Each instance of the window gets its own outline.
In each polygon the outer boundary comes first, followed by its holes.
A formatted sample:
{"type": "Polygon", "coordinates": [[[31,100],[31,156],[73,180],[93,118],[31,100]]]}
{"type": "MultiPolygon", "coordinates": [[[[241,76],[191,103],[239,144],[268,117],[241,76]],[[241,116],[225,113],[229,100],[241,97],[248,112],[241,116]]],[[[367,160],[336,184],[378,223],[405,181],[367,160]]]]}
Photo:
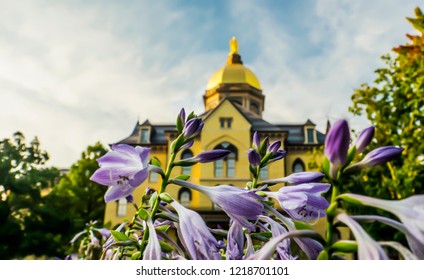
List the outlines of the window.
{"type": "Polygon", "coordinates": [[[250,111],[255,112],[253,113],[259,114],[259,105],[255,102],[251,102],[250,107],[250,111]]]}
{"type": "Polygon", "coordinates": [[[119,199],[117,203],[118,203],[117,214],[118,217],[124,217],[126,216],[127,208],[127,202],[126,198],[122,198],[120,199],[119,199]]]}
{"type": "Polygon", "coordinates": [[[227,142],[223,142],[215,147],[214,149],[225,149],[231,151],[231,152],[225,159],[217,161],[215,161],[214,170],[214,176],[217,177],[235,177],[235,171],[238,152],[237,148],[233,145],[227,142]]]}
{"type": "Polygon", "coordinates": [[[191,199],[191,195],[192,195],[190,190],[186,188],[181,188],[179,191],[178,198],[179,196],[179,201],[183,206],[188,207],[189,207],[191,199]]]}
{"type": "Polygon", "coordinates": [[[150,172],[149,182],[150,181],[152,183],[158,182],[158,173],[154,172],[150,172]]]}
{"type": "MultiPolygon", "coordinates": [[[[193,153],[189,150],[184,150],[181,156],[181,159],[186,159],[192,157],[193,157],[193,153]]],[[[191,175],[191,166],[183,166],[182,169],[182,173],[184,174],[191,175]]]]}
{"type": "Polygon", "coordinates": [[[232,127],[232,118],[220,118],[220,127],[223,128],[227,128],[227,129],[232,127]]]}
{"type": "Polygon", "coordinates": [[[149,129],[142,129],[141,132],[141,143],[149,143],[149,129]]]}
{"type": "Polygon", "coordinates": [[[305,166],[302,160],[298,158],[298,160],[297,158],[293,164],[293,173],[302,172],[306,171],[305,170],[305,166]]]}
{"type": "Polygon", "coordinates": [[[315,143],[314,136],[314,129],[312,128],[307,128],[307,143],[315,143]]]}
{"type": "Polygon", "coordinates": [[[223,160],[219,160],[214,162],[214,176],[217,177],[223,177],[223,165],[224,161],[223,160]]]}
{"type": "Polygon", "coordinates": [[[235,177],[235,155],[234,153],[230,153],[227,158],[226,161],[227,161],[226,170],[226,176],[229,177],[235,177]]]}
{"type": "Polygon", "coordinates": [[[269,175],[268,174],[268,165],[266,166],[262,168],[261,167],[260,174],[260,179],[267,179],[269,175]]]}

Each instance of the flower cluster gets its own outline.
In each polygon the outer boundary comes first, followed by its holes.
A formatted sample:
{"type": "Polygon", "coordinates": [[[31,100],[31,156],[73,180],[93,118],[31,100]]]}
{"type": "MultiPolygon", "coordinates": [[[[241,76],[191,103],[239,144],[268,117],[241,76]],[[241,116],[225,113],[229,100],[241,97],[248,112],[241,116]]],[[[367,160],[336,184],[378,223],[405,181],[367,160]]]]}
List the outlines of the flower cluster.
{"type": "MultiPolygon", "coordinates": [[[[362,155],[374,137],[374,127],[363,130],[351,145],[350,132],[347,121],[341,120],[335,123],[326,136],[322,172],[298,172],[285,177],[261,180],[261,170],[271,164],[284,158],[287,153],[282,147],[283,143],[279,140],[271,142],[268,137],[261,138],[257,131],[253,134],[251,147],[247,153],[252,180],[240,187],[230,185],[206,186],[190,182],[188,174],[171,177],[176,166],[189,166],[217,161],[226,158],[231,151],[225,150],[204,151],[189,158],[176,160],[178,153],[192,146],[204,127],[203,120],[192,113],[187,116],[183,108],[178,115],[176,124],[178,135],[171,144],[169,160],[165,169],[157,159],[150,159],[150,149],[125,145],[113,145],[111,150],[97,161],[101,167],[91,176],[92,180],[109,187],[105,197],[106,202],[125,198],[133,202],[133,192],[148,176],[149,172],[157,172],[162,178],[160,190],[155,190],[148,188],[132,220],[122,224],[115,230],[110,231],[111,237],[104,237],[101,259],[142,259],[146,260],[165,259],[221,260],[264,259],[296,260],[304,256],[310,259],[341,259],[348,253],[356,252],[359,259],[387,259],[386,246],[398,250],[401,257],[407,259],[424,259],[424,196],[415,196],[397,201],[389,201],[348,193],[342,193],[341,181],[361,169],[384,163],[400,155],[403,148],[395,147],[382,147],[362,155]],[[229,224],[211,229],[200,214],[184,206],[171,196],[167,190],[182,187],[206,196],[228,216],[229,224]],[[377,221],[393,227],[406,235],[408,246],[393,242],[380,242],[371,238],[360,224],[372,221],[377,221]],[[345,203],[360,206],[375,207],[394,214],[400,221],[376,215],[361,216],[351,216],[344,208],[345,203]],[[348,226],[355,240],[344,239],[336,234],[340,226],[348,226]],[[315,230],[314,225],[318,220],[326,223],[326,232],[324,237],[315,230]]],[[[85,234],[88,238],[84,243],[101,248],[96,240],[106,230],[90,228],[78,234],[71,242],[75,241],[85,234]]],[[[87,252],[79,257],[89,258],[87,252]]]]}

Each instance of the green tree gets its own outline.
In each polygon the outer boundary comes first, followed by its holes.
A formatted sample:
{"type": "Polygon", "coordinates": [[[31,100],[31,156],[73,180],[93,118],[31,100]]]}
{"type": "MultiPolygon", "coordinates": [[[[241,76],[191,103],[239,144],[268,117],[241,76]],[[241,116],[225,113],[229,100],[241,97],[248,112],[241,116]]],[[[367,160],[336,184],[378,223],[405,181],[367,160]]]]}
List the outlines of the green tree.
{"type": "Polygon", "coordinates": [[[43,207],[44,201],[43,193],[46,193],[53,185],[55,180],[59,175],[59,171],[55,168],[48,168],[44,165],[49,158],[47,152],[41,150],[39,141],[36,137],[30,143],[26,143],[25,137],[21,132],[17,132],[13,135],[13,139],[4,139],[0,141],[0,258],[7,259],[18,257],[22,257],[26,255],[22,246],[25,240],[32,240],[31,231],[27,228],[32,226],[32,221],[40,220],[40,216],[35,214],[35,209],[43,207]]]}
{"type": "Polygon", "coordinates": [[[89,179],[99,166],[96,160],[107,152],[106,148],[100,143],[98,142],[92,146],[88,146],[86,150],[82,154],[80,159],[70,167],[70,172],[62,177],[56,189],[51,195],[57,198],[67,198],[62,200],[69,204],[67,208],[68,213],[74,224],[77,229],[82,230],[85,226],[86,222],[97,220],[99,224],[103,224],[104,212],[105,208],[104,197],[107,188],[96,183],[89,179]]]}
{"type": "Polygon", "coordinates": [[[376,128],[376,142],[371,143],[369,150],[378,146],[393,145],[404,147],[403,155],[395,161],[371,170],[364,170],[361,174],[363,180],[367,182],[365,186],[354,185],[349,187],[364,194],[389,199],[400,199],[415,194],[424,193],[424,137],[423,133],[424,119],[424,16],[418,6],[415,10],[415,18],[407,18],[417,31],[418,35],[407,35],[409,42],[404,45],[393,48],[394,55],[386,55],[381,57],[387,66],[376,70],[377,77],[372,85],[362,84],[360,88],[356,90],[352,96],[353,105],[349,109],[355,115],[365,115],[376,128]]]}

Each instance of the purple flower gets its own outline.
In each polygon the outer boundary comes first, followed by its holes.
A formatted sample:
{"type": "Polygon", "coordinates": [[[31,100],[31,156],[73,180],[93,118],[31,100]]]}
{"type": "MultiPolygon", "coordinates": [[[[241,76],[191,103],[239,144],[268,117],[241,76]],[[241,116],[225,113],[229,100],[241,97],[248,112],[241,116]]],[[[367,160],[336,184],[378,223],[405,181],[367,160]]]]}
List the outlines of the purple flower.
{"type": "Polygon", "coordinates": [[[136,187],[138,187],[148,176],[148,165],[150,150],[151,149],[138,146],[134,147],[124,144],[112,145],[112,150],[97,160],[100,166],[91,177],[90,180],[106,186],[111,186],[107,191],[105,195],[105,202],[107,202],[124,198],[132,194],[136,187]]]}
{"type": "Polygon", "coordinates": [[[182,108],[178,116],[179,120],[180,120],[183,127],[184,127],[186,119],[186,116],[184,108],[182,108]]]}
{"type": "Polygon", "coordinates": [[[227,237],[227,244],[226,259],[229,260],[240,260],[243,258],[243,254],[245,239],[242,226],[237,223],[231,220],[230,225],[230,226],[227,237]]]}
{"type": "Polygon", "coordinates": [[[350,166],[346,169],[346,172],[349,172],[364,168],[371,167],[371,166],[383,164],[395,158],[401,154],[403,150],[403,149],[398,147],[392,146],[383,146],[385,147],[380,147],[373,150],[367,154],[366,155],[363,159],[363,160],[357,163],[350,166]]]}
{"type": "Polygon", "coordinates": [[[261,158],[258,152],[254,149],[249,149],[248,154],[248,159],[250,164],[254,167],[258,166],[260,164],[261,158]]]}
{"type": "MultiPolygon", "coordinates": [[[[290,240],[288,239],[284,239],[276,246],[276,250],[278,258],[282,260],[291,260],[296,259],[291,255],[290,244],[290,240]]],[[[265,216],[261,216],[260,219],[264,221],[270,225],[271,229],[272,237],[276,237],[286,233],[288,232],[283,226],[275,221],[269,217],[265,216]]]]}
{"type": "Polygon", "coordinates": [[[255,150],[259,151],[260,145],[260,138],[258,133],[256,132],[258,131],[255,131],[253,137],[252,146],[255,150]]]}
{"type": "MultiPolygon", "coordinates": [[[[351,194],[343,194],[338,197],[350,203],[375,207],[390,212],[398,217],[415,240],[421,242],[422,247],[424,243],[424,195],[415,195],[402,200],[384,200],[361,195],[351,194]]],[[[415,249],[411,245],[411,249],[415,249]]]]}
{"type": "Polygon", "coordinates": [[[201,131],[204,125],[203,121],[199,118],[193,118],[186,122],[183,130],[184,138],[187,139],[196,137],[201,131]]]}
{"type": "Polygon", "coordinates": [[[325,175],[319,172],[298,172],[290,175],[286,177],[281,178],[271,179],[261,182],[261,184],[265,184],[269,185],[281,183],[288,183],[294,185],[320,181],[324,176],[325,175]]]}
{"type": "Polygon", "coordinates": [[[410,232],[403,224],[395,220],[380,216],[373,215],[369,215],[365,216],[351,216],[354,220],[359,221],[371,222],[378,221],[382,223],[386,224],[404,233],[408,242],[409,246],[415,255],[420,259],[424,259],[424,240],[419,240],[413,235],[410,232]]]}
{"type": "Polygon", "coordinates": [[[174,163],[176,165],[193,165],[200,162],[201,163],[205,163],[212,162],[223,159],[228,156],[231,152],[231,151],[223,149],[216,149],[208,151],[202,152],[193,157],[187,158],[174,163]]]}
{"type": "Polygon", "coordinates": [[[356,150],[359,154],[362,153],[365,148],[369,145],[373,138],[375,130],[374,126],[371,126],[361,131],[361,132],[354,142],[353,144],[356,148],[356,150]]]}
{"type": "Polygon", "coordinates": [[[267,148],[267,152],[272,153],[277,153],[277,152],[281,146],[281,141],[276,141],[274,142],[267,148]]]}
{"type": "Polygon", "coordinates": [[[358,258],[361,260],[384,260],[388,258],[381,246],[369,236],[359,224],[353,219],[346,214],[342,212],[337,215],[336,219],[342,222],[348,226],[354,235],[358,245],[358,258]]]}
{"type": "Polygon", "coordinates": [[[349,128],[348,124],[346,120],[339,120],[332,126],[326,136],[324,153],[328,158],[330,162],[334,164],[339,166],[343,165],[346,161],[348,148],[349,148],[350,136],[349,128]]]}
{"type": "Polygon", "coordinates": [[[180,180],[174,180],[175,184],[199,191],[205,194],[226,213],[229,217],[242,226],[254,232],[255,226],[247,220],[257,220],[258,216],[262,214],[264,208],[262,203],[260,202],[263,198],[248,190],[232,186],[223,185],[214,187],[209,187],[192,184],[192,183],[180,180]]]}
{"type": "Polygon", "coordinates": [[[308,184],[304,184],[293,186],[288,186],[280,188],[280,190],[276,192],[264,192],[269,196],[277,199],[285,212],[293,219],[309,222],[320,218],[326,215],[325,211],[329,204],[328,202],[321,194],[328,191],[330,187],[330,184],[320,183],[310,183],[308,184]]]}
{"type": "Polygon", "coordinates": [[[150,217],[149,217],[146,223],[149,230],[149,233],[148,242],[143,254],[143,260],[160,260],[161,258],[161,249],[158,238],[156,232],[155,227],[154,227],[150,217]]]}
{"type": "Polygon", "coordinates": [[[331,176],[336,179],[339,168],[346,163],[349,146],[350,138],[349,126],[346,120],[339,120],[331,127],[327,135],[326,135],[324,152],[326,156],[330,162],[330,168],[329,172],[331,176]]]}
{"type": "MultiPolygon", "coordinates": [[[[316,259],[321,251],[324,249],[323,245],[317,241],[311,238],[294,238],[294,240],[303,252],[311,259],[316,259]]],[[[287,228],[289,232],[293,232],[297,230],[293,221],[289,218],[284,216],[279,212],[276,209],[269,207],[266,208],[280,220],[282,221],[287,228]]]]}
{"type": "Polygon", "coordinates": [[[221,254],[218,249],[222,247],[211,233],[199,214],[194,211],[187,209],[177,202],[175,201],[170,203],[178,213],[179,221],[177,228],[178,235],[184,247],[187,251],[191,259],[196,260],[221,260],[221,254]]]}

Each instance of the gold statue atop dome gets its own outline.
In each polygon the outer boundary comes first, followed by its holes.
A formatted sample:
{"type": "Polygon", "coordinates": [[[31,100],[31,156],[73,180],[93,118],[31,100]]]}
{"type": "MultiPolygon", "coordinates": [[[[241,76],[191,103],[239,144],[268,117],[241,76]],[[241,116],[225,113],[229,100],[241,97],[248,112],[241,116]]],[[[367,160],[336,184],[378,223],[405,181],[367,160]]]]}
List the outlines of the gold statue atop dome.
{"type": "Polygon", "coordinates": [[[229,43],[230,47],[231,54],[237,54],[238,52],[238,44],[237,40],[235,36],[233,36],[229,43]]]}

